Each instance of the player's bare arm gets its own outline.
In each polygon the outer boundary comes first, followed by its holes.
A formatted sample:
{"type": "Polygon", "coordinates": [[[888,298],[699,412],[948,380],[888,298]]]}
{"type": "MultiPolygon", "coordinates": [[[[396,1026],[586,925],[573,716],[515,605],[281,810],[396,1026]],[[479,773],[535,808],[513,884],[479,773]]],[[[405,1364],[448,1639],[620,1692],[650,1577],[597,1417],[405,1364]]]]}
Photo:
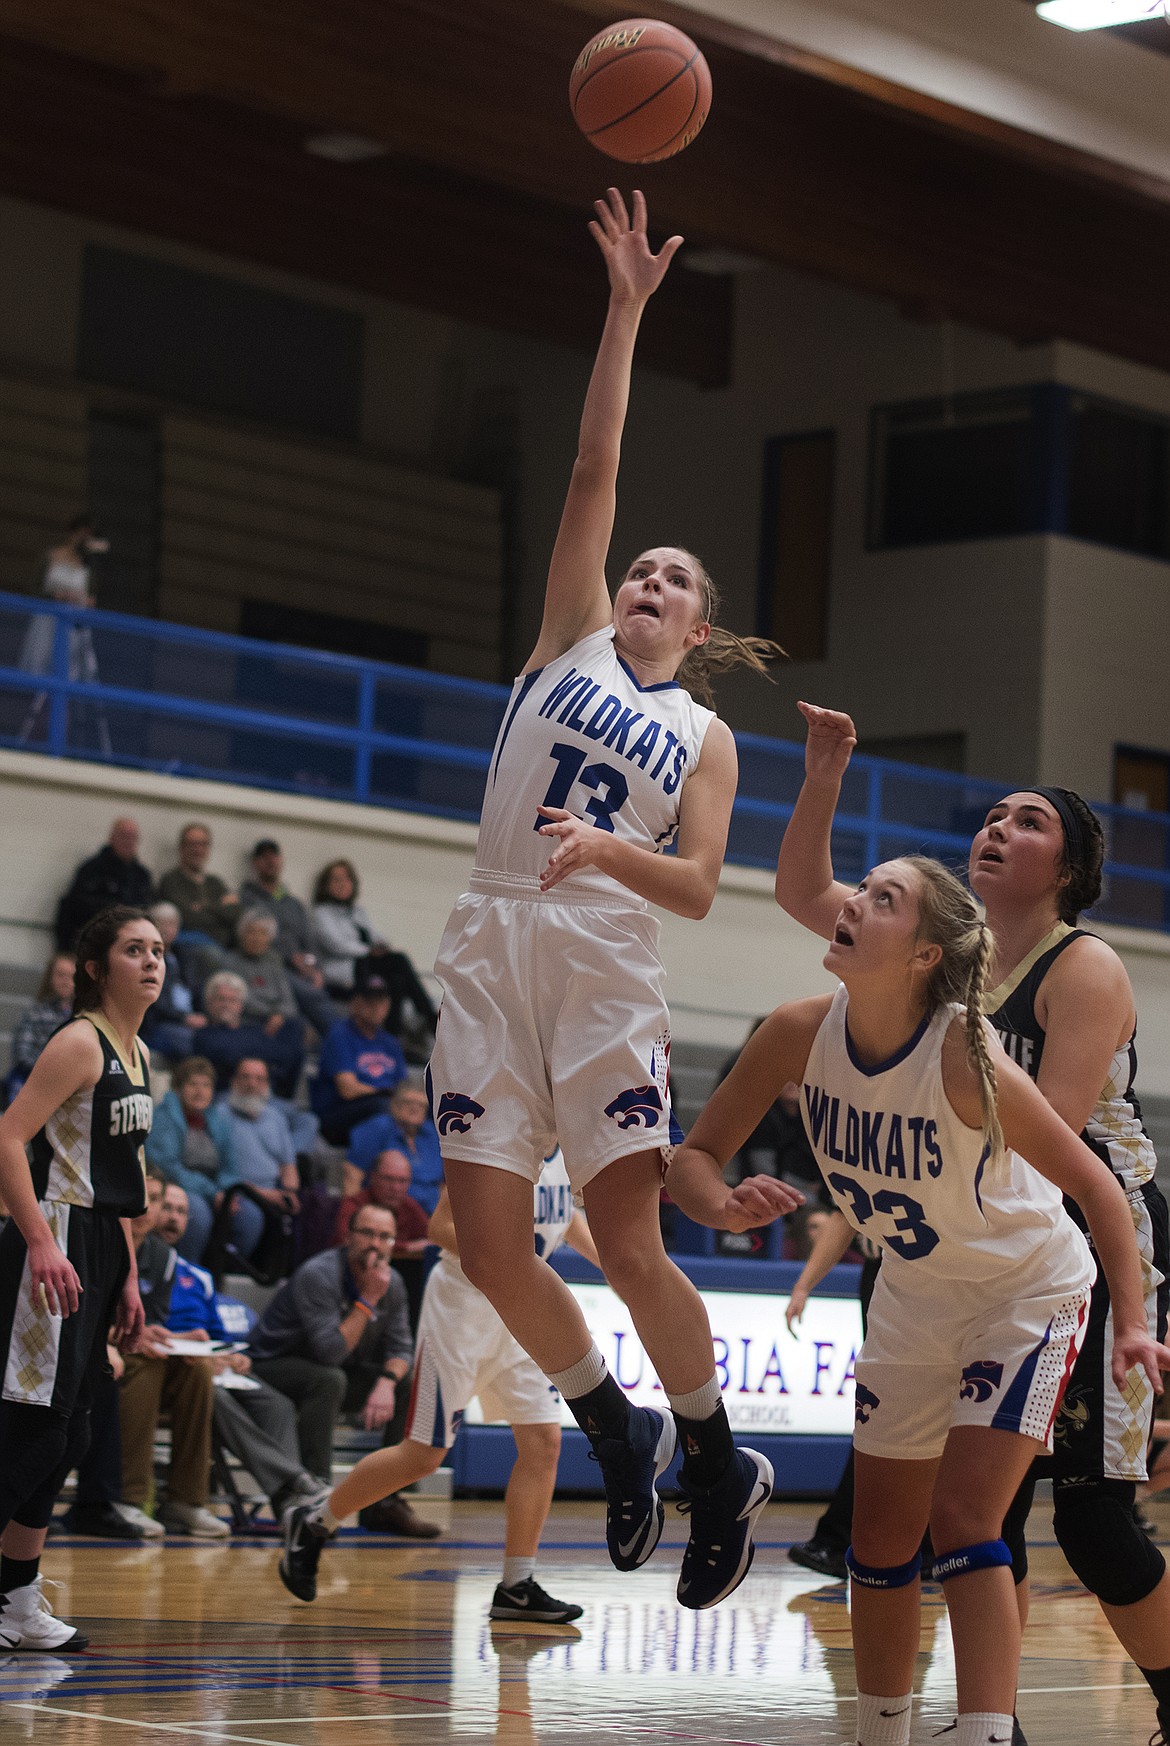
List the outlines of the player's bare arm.
{"type": "MultiPolygon", "coordinates": [[[[1160,1393],[1160,1370],[1170,1369],[1170,1349],[1151,1338],[1147,1327],[1140,1263],[1126,1196],[1110,1171],[1053,1108],[1029,1077],[1000,1051],[995,1056],[998,1108],[1005,1144],[1078,1204],[1084,1213],[1101,1266],[1108,1280],[1114,1325],[1112,1371],[1117,1387],[1123,1388],[1129,1371],[1140,1364],[1160,1393]]],[[[968,1065],[969,1085],[958,1092],[958,1074],[952,1057],[948,1073],[948,1050],[944,1048],[944,1086],[953,1108],[968,1125],[978,1126],[978,1092],[973,1070],[968,1065]]],[[[948,1045],[956,1031],[958,1020],[948,1034],[948,1045]]]]}
{"type": "Polygon", "coordinates": [[[834,879],[831,854],[831,831],[843,777],[857,742],[855,727],[849,715],[802,702],[798,706],[807,723],[805,777],[779,850],[775,887],[776,900],[793,918],[823,938],[831,940],[842,905],[855,888],[834,879]]]}
{"type": "Polygon", "coordinates": [[[34,1285],[41,1284],[51,1313],[69,1314],[77,1309],[81,1287],[75,1270],[57,1246],[37,1201],[24,1148],[58,1107],[80,1090],[97,1084],[103,1069],[103,1054],[92,1024],[78,1021],[50,1039],[24,1086],[0,1119],[0,1194],[27,1243],[29,1272],[34,1285]]]}
{"type": "Polygon", "coordinates": [[[833,1209],[814,1242],[812,1249],[791,1291],[785,1314],[786,1326],[794,1333],[801,1320],[809,1296],[844,1256],[854,1238],[855,1230],[841,1210],[833,1209]]]}
{"type": "Polygon", "coordinates": [[[616,484],[636,337],[645,304],[661,282],[682,239],[673,236],[655,256],[648,243],[646,202],[640,191],[633,195],[632,216],[616,187],[595,203],[596,216],[589,227],[605,259],[610,285],[609,309],[584,405],[576,458],[549,569],[541,632],[525,673],[542,666],[612,620],[612,604],[604,577],[616,507],[616,484]]]}
{"type": "Polygon", "coordinates": [[[1075,1132],[1081,1132],[1099,1100],[1116,1050],[1128,1044],[1135,1026],[1134,1000],[1129,978],[1119,957],[1104,941],[1088,937],[1073,941],[1053,964],[1040,986],[1035,1013],[1045,1032],[1045,1045],[1036,1082],[1041,1092],[1075,1132]]]}
{"type": "Polygon", "coordinates": [[[666,1181],[672,1199],[688,1217],[712,1227],[735,1230],[754,1228],[795,1209],[805,1198],[800,1192],[770,1178],[750,1178],[733,1190],[722,1180],[725,1165],[747,1140],[787,1082],[801,1083],[812,1042],[830,1006],[830,997],[819,997],[779,1007],[752,1035],[731,1071],[712,1094],[683,1145],[675,1152],[666,1181]]]}
{"type": "Polygon", "coordinates": [[[734,737],[725,723],[715,719],[707,729],[699,762],[681,791],[676,854],[666,856],[632,844],[562,809],[539,808],[549,821],[540,832],[556,842],[541,881],[542,890],[550,890],[563,879],[587,866],[595,866],[644,899],[688,919],[702,919],[708,912],[715,895],[724,856],[738,772],[734,737]]]}

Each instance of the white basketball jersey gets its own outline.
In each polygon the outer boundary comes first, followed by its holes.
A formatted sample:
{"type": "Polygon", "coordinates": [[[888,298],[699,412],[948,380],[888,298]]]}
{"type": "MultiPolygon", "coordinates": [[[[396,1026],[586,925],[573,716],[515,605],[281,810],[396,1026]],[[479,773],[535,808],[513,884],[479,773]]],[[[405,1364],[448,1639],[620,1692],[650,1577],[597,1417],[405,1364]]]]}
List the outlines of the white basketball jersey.
{"type": "MultiPolygon", "coordinates": [[[[562,808],[640,847],[661,851],[676,835],[682,785],[696,766],[712,714],[674,681],[643,687],[615,650],[611,625],[589,635],[544,668],[517,678],[494,750],[484,798],[476,860],[479,868],[536,879],[547,865],[556,841],[538,834],[540,805],[562,808]]],[[[623,888],[591,866],[572,876],[574,886],[588,885],[611,894],[623,888]]]]}
{"type": "Polygon", "coordinates": [[[1086,1242],[1063,1209],[1061,1191],[1016,1154],[1004,1149],[992,1152],[982,1133],[963,1124],[948,1103],[943,1083],[941,1053],[947,1030],[961,1008],[949,1005],[936,1012],[895,1056],[871,1068],[854,1056],[846,1024],[848,995],[841,986],[812,1044],[802,1087],[802,1114],[809,1139],[836,1204],[862,1233],[882,1243],[885,1267],[897,1266],[900,1277],[919,1279],[941,1292],[957,1280],[990,1280],[1031,1260],[1055,1288],[1078,1289],[1093,1279],[1094,1270],[1086,1242]]]}

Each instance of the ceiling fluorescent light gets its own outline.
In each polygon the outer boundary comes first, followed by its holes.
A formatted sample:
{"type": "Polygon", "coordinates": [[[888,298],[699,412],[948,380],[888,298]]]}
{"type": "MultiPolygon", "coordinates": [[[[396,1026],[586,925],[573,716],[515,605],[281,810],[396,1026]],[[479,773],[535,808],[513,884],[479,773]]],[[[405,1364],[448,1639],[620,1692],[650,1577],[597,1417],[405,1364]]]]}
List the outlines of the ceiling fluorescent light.
{"type": "Polygon", "coordinates": [[[1075,31],[1088,31],[1157,18],[1165,17],[1164,0],[1046,0],[1037,7],[1037,15],[1047,21],[1075,31]]]}
{"type": "Polygon", "coordinates": [[[353,164],[372,160],[388,155],[388,148],[381,142],[362,136],[341,132],[329,132],[305,138],[304,147],[306,152],[339,164],[353,164]]]}

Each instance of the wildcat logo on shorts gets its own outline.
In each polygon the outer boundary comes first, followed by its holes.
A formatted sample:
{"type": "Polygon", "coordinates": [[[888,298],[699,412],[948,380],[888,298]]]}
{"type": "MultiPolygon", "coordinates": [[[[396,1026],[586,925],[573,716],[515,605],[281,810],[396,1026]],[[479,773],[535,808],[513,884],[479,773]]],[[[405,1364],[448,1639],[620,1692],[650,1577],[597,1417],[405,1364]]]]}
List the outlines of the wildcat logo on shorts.
{"type": "Polygon", "coordinates": [[[855,1418],[856,1422],[863,1425],[868,1423],[871,1413],[880,1403],[879,1397],[864,1385],[860,1383],[855,1383],[855,1418]]]}
{"type": "Polygon", "coordinates": [[[663,1110],[662,1094],[654,1083],[625,1090],[605,1106],[604,1113],[617,1121],[620,1128],[627,1129],[638,1126],[649,1128],[657,1126],[663,1110]]]}
{"type": "Polygon", "coordinates": [[[989,1400],[993,1392],[1001,1386],[1004,1368],[1002,1363],[991,1361],[976,1361],[963,1368],[959,1393],[961,1398],[983,1403],[989,1400]]]}
{"type": "Polygon", "coordinates": [[[435,1125],[439,1134],[445,1136],[453,1132],[464,1133],[469,1131],[473,1122],[485,1113],[485,1107],[466,1094],[443,1092],[435,1119],[435,1125]]]}

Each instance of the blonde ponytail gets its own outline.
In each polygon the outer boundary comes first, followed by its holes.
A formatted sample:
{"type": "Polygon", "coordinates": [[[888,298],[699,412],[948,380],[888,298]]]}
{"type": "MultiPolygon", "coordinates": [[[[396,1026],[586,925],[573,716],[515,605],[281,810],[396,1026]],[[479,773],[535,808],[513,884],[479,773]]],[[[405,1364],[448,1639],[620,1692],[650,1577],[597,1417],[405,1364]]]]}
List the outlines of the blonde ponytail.
{"type": "Polygon", "coordinates": [[[939,946],[942,956],[930,973],[927,984],[928,1009],[932,1013],[945,1004],[959,1004],[964,1008],[967,1060],[978,1081],[984,1134],[993,1151],[1003,1148],[1003,1136],[998,1116],[996,1076],[983,1015],[983,996],[992,963],[994,943],[970,893],[941,863],[926,857],[908,856],[901,858],[919,874],[921,883],[918,938],[939,946]]]}
{"type": "Polygon", "coordinates": [[[978,921],[979,944],[970,968],[964,1000],[968,1062],[978,1077],[984,1132],[994,1151],[1003,1148],[1003,1136],[998,1116],[996,1074],[987,1039],[986,1024],[983,1014],[983,996],[988,980],[994,949],[992,937],[984,921],[978,921]]]}

